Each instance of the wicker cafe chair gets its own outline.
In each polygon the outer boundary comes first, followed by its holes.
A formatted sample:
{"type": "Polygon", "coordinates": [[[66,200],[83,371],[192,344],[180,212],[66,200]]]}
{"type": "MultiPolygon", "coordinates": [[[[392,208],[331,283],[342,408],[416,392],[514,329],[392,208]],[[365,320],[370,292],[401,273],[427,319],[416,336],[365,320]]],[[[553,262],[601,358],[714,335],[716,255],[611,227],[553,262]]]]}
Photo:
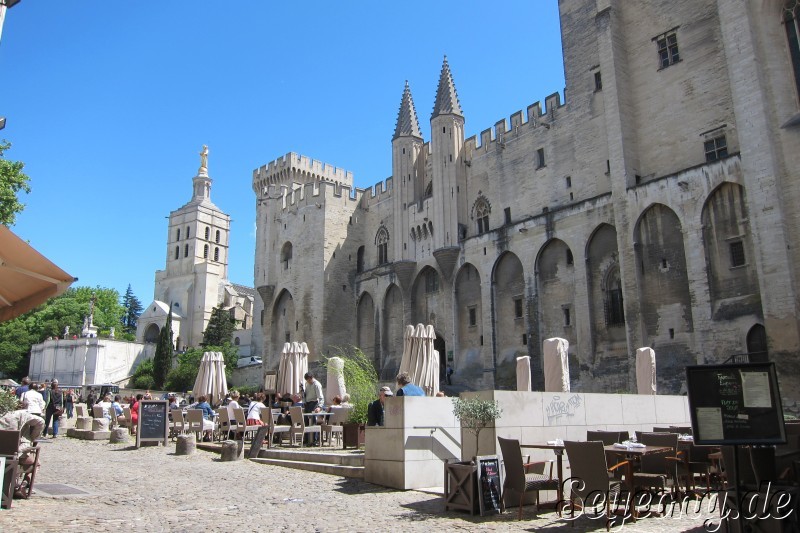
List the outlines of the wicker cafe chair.
{"type": "Polygon", "coordinates": [[[616,443],[620,443],[629,438],[627,431],[605,431],[598,430],[594,431],[587,431],[586,441],[601,441],[605,445],[612,445],[616,443]]]}
{"type": "MultiPolygon", "coordinates": [[[[503,487],[504,494],[509,488],[519,494],[518,519],[522,520],[522,510],[525,492],[535,492],[537,511],[539,506],[539,490],[559,490],[560,481],[557,477],[553,479],[553,466],[551,461],[523,464],[519,440],[498,438],[505,467],[505,479],[503,487]],[[527,469],[539,467],[543,472],[545,464],[550,463],[549,476],[542,473],[528,473],[527,469]]],[[[504,497],[501,501],[502,510],[505,511],[504,497]]]]}
{"type": "Polygon", "coordinates": [[[648,446],[657,446],[670,447],[668,451],[641,456],[640,471],[634,473],[633,480],[635,487],[645,487],[649,489],[671,490],[673,495],[679,492],[678,477],[678,468],[681,461],[678,454],[678,433],[648,433],[641,433],[639,441],[648,446]]]}
{"type": "Polygon", "coordinates": [[[565,485],[569,480],[571,518],[574,527],[574,517],[576,505],[583,509],[594,508],[597,513],[597,506],[602,503],[606,517],[606,529],[609,530],[611,522],[611,500],[618,501],[622,492],[622,481],[610,477],[610,473],[629,463],[625,460],[608,469],[604,445],[601,441],[578,442],[574,441],[565,441],[565,446],[571,471],[571,478],[564,481],[565,485]]]}

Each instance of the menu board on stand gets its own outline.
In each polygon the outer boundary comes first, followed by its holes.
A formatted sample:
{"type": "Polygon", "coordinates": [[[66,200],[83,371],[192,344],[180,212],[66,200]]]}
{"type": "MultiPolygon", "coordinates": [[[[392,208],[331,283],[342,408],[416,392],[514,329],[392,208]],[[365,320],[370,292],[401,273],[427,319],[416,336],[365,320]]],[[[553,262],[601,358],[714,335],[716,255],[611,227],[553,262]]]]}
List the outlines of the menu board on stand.
{"type": "Polygon", "coordinates": [[[499,514],[501,511],[501,489],[499,459],[495,454],[490,456],[479,456],[475,457],[475,463],[477,467],[478,496],[480,513],[482,517],[487,514],[499,514]]]}
{"type": "Polygon", "coordinates": [[[741,364],[687,366],[686,370],[690,413],[695,444],[722,445],[764,445],[781,444],[786,442],[782,405],[774,363],[741,363],[741,364]]]}
{"type": "Polygon", "coordinates": [[[162,442],[165,447],[168,444],[169,422],[169,417],[168,402],[164,400],[140,400],[136,440],[136,447],[139,448],[143,442],[162,442]]]}

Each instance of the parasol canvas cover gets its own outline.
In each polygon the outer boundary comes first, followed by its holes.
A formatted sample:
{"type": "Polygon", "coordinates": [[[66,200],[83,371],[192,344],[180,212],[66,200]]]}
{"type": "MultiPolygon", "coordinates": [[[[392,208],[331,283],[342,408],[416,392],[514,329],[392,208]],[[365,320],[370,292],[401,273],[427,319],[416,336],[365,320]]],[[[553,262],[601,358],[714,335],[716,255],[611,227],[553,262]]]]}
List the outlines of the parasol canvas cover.
{"type": "Polygon", "coordinates": [[[570,392],[570,381],[568,361],[568,353],[569,343],[566,339],[560,338],[550,338],[543,341],[544,355],[544,366],[545,392],[570,392]]]}
{"type": "Polygon", "coordinates": [[[656,395],[656,362],[655,353],[653,349],[649,347],[643,347],[636,350],[636,374],[637,390],[638,394],[656,395]]]}
{"type": "Polygon", "coordinates": [[[517,391],[532,391],[530,356],[523,356],[517,357],[516,362],[517,391]]]}

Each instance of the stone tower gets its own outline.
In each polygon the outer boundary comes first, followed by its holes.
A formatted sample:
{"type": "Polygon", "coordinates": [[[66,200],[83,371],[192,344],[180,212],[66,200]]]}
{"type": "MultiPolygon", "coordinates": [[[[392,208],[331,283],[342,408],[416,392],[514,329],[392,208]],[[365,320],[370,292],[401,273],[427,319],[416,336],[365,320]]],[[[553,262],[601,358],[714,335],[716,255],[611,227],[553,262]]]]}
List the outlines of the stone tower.
{"type": "Polygon", "coordinates": [[[213,308],[222,299],[220,292],[227,278],[228,252],[230,216],[221,211],[210,199],[212,181],[207,170],[207,147],[203,147],[201,154],[201,163],[196,176],[192,179],[193,193],[190,201],[178,209],[170,213],[167,238],[166,268],[156,272],[155,280],[154,301],[141,316],[137,330],[137,340],[155,342],[158,331],[164,324],[167,310],[172,309],[174,338],[177,348],[199,345],[213,308]]]}

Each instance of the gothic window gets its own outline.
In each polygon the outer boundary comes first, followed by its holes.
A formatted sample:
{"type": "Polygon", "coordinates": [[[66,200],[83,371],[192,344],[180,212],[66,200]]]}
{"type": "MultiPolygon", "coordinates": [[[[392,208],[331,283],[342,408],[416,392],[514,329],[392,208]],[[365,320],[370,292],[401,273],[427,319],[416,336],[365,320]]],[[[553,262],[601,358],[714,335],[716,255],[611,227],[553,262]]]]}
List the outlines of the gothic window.
{"type": "Polygon", "coordinates": [[[439,280],[438,275],[436,271],[431,269],[426,272],[425,281],[425,288],[427,294],[438,292],[439,288],[439,280]]]}
{"type": "Polygon", "coordinates": [[[214,260],[215,262],[219,262],[219,248],[217,247],[215,247],[214,252],[214,260]]]}
{"type": "Polygon", "coordinates": [[[564,326],[571,326],[571,311],[569,307],[563,307],[562,309],[564,317],[564,326]]]}
{"type": "Polygon", "coordinates": [[[473,327],[477,325],[477,310],[476,306],[470,306],[468,309],[468,326],[473,327]]]}
{"type": "Polygon", "coordinates": [[[358,274],[364,271],[364,258],[365,248],[364,246],[360,246],[357,251],[357,261],[356,270],[358,274]]]}
{"type": "Polygon", "coordinates": [[[708,162],[716,161],[725,157],[728,155],[726,139],[725,135],[723,135],[704,142],[704,148],[706,160],[708,162]]]}
{"type": "Polygon", "coordinates": [[[184,257],[188,257],[189,253],[189,244],[186,244],[184,248],[184,257]]]}
{"type": "Polygon", "coordinates": [[[177,245],[175,248],[175,255],[174,259],[179,259],[180,249],[179,245],[178,247],[177,245]]]}
{"type": "Polygon", "coordinates": [[[190,237],[190,226],[187,226],[186,229],[186,239],[189,239],[190,237]]]}
{"type": "Polygon", "coordinates": [[[676,29],[675,28],[665,33],[658,36],[653,39],[657,45],[657,50],[659,58],[659,68],[662,69],[666,68],[680,61],[680,57],[678,49],[676,29]]]}
{"type": "Polygon", "coordinates": [[[221,231],[217,230],[215,236],[215,241],[216,243],[220,243],[220,232],[221,231]]]}
{"type": "Polygon", "coordinates": [[[599,71],[594,73],[595,91],[601,91],[602,89],[602,82],[601,71],[600,73],[599,71]]]}
{"type": "Polygon", "coordinates": [[[541,168],[546,166],[545,162],[545,158],[544,149],[540,147],[537,151],[537,167],[535,168],[541,168]]]}
{"type": "Polygon", "coordinates": [[[181,232],[179,227],[176,231],[176,241],[179,241],[181,237],[181,232]]]}
{"type": "Polygon", "coordinates": [[[293,249],[291,242],[286,242],[282,248],[281,257],[281,261],[285,269],[289,268],[292,257],[293,249]]]}
{"type": "Polygon", "coordinates": [[[784,21],[788,41],[788,45],[792,68],[797,91],[800,97],[800,24],[797,23],[800,16],[800,3],[791,0],[786,3],[784,10],[784,21]]]}
{"type": "Polygon", "coordinates": [[[474,216],[477,221],[477,233],[482,234],[489,231],[489,215],[491,211],[491,207],[485,197],[481,196],[476,201],[473,207],[474,216]]]}
{"type": "Polygon", "coordinates": [[[614,267],[606,277],[604,286],[605,296],[604,307],[605,321],[607,326],[620,326],[624,325],[624,312],[622,292],[619,271],[618,267],[614,267]]]}
{"type": "Polygon", "coordinates": [[[381,226],[377,232],[375,242],[377,247],[378,255],[378,265],[382,265],[388,263],[388,249],[389,235],[388,231],[385,226],[381,226]]]}
{"type": "Polygon", "coordinates": [[[209,240],[210,234],[210,229],[211,228],[207,227],[205,229],[205,234],[204,236],[205,240],[209,240]]]}
{"type": "Polygon", "coordinates": [[[207,259],[208,257],[209,251],[209,247],[206,243],[204,246],[204,250],[203,255],[204,259],[207,259]]]}

